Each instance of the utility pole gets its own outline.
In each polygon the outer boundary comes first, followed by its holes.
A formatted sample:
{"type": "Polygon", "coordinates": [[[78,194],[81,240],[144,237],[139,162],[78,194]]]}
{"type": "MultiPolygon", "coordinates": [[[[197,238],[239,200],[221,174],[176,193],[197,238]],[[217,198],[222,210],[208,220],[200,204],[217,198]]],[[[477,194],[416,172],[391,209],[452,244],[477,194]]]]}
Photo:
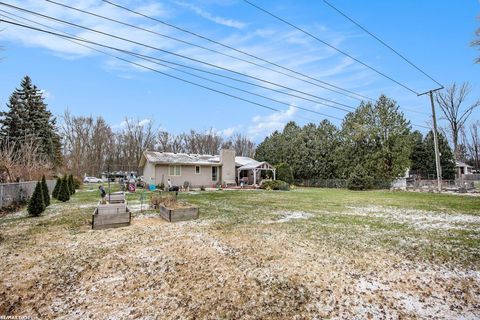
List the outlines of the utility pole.
{"type": "Polygon", "coordinates": [[[435,155],[436,166],[437,176],[437,187],[439,194],[442,190],[441,188],[442,176],[441,167],[437,133],[437,126],[435,108],[433,94],[436,91],[441,90],[445,87],[441,86],[443,87],[435,89],[434,90],[430,90],[424,93],[419,94],[418,96],[429,94],[430,98],[432,112],[433,128],[434,145],[435,155]]]}

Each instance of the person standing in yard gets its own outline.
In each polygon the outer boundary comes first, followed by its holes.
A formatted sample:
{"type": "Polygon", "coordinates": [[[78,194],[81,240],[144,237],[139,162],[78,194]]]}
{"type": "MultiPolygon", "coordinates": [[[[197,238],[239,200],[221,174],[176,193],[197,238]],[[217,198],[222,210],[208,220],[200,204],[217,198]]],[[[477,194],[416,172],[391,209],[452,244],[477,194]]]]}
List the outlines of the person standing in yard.
{"type": "Polygon", "coordinates": [[[101,186],[103,185],[99,186],[100,193],[102,200],[105,198],[106,194],[106,192],[103,186],[101,186]]]}

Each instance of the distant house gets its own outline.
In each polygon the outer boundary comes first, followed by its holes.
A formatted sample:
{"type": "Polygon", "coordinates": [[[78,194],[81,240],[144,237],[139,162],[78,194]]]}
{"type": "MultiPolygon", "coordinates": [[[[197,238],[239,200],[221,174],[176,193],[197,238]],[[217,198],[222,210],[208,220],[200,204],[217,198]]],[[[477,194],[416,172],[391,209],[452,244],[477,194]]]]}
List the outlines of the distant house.
{"type": "Polygon", "coordinates": [[[209,187],[219,185],[238,185],[241,181],[246,184],[251,184],[255,185],[261,183],[261,171],[270,172],[271,177],[275,180],[275,168],[266,162],[260,162],[248,157],[235,156],[235,151],[228,149],[222,149],[219,155],[207,155],[161,152],[145,151],[142,156],[139,165],[143,173],[143,178],[146,183],[158,185],[162,183],[166,186],[168,178],[173,185],[183,186],[187,182],[189,186],[198,187],[202,186],[209,187]]]}
{"type": "Polygon", "coordinates": [[[456,168],[457,176],[460,177],[463,175],[469,175],[474,173],[472,171],[473,167],[465,163],[458,161],[456,161],[456,168]]]}

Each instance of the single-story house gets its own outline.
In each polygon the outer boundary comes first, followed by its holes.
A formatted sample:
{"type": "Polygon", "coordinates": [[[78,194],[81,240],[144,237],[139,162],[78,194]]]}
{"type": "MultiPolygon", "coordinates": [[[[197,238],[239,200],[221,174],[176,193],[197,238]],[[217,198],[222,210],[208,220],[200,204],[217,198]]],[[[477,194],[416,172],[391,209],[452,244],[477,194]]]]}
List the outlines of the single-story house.
{"type": "Polygon", "coordinates": [[[270,172],[271,178],[275,179],[275,168],[266,162],[260,162],[248,157],[235,156],[235,151],[228,149],[222,149],[219,155],[206,155],[164,152],[146,151],[142,155],[139,166],[143,172],[143,178],[145,183],[158,185],[162,183],[166,186],[169,178],[173,185],[183,186],[186,182],[190,187],[210,187],[219,185],[238,185],[241,181],[246,184],[257,185],[261,182],[261,171],[270,172]]]}

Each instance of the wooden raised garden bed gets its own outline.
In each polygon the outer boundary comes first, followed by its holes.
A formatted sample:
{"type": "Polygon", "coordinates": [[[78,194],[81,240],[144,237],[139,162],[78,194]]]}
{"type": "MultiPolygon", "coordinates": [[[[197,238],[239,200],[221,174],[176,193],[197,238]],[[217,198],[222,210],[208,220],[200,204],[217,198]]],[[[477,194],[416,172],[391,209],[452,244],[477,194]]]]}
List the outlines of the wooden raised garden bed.
{"type": "Polygon", "coordinates": [[[115,203],[103,204],[99,203],[92,215],[92,229],[96,230],[110,228],[121,227],[130,225],[131,221],[131,213],[127,206],[126,202],[121,203],[115,203]]]}
{"type": "Polygon", "coordinates": [[[197,219],[199,216],[199,208],[190,206],[179,206],[167,207],[163,204],[160,204],[159,208],[160,210],[160,216],[164,219],[170,222],[184,221],[189,220],[197,219]]]}
{"type": "Polygon", "coordinates": [[[114,192],[116,193],[111,193],[111,194],[106,196],[105,198],[110,204],[119,203],[125,203],[125,193],[123,192],[114,192]]]}

